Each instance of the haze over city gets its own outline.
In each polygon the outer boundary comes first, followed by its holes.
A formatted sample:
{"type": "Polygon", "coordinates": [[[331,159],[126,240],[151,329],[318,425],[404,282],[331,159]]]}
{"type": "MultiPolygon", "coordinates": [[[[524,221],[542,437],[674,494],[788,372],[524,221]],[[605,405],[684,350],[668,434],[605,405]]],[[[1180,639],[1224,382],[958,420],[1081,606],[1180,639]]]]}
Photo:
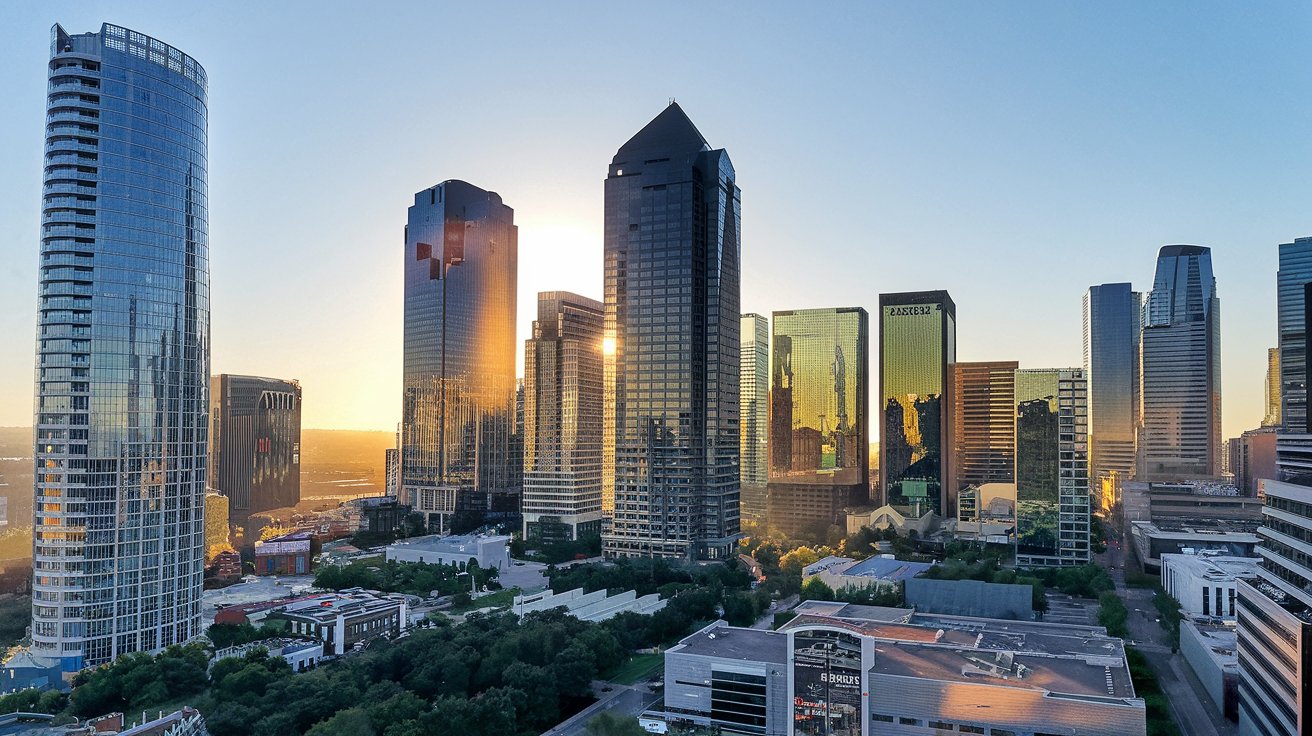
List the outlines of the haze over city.
{"type": "Polygon", "coordinates": [[[1210,246],[1222,304],[1224,437],[1260,422],[1266,349],[1275,345],[1275,245],[1306,234],[1311,86],[1300,49],[1312,12],[1308,7],[1181,3],[1072,5],[852,4],[816,11],[789,6],[614,7],[607,4],[502,7],[405,5],[386,15],[361,6],[128,3],[113,10],[86,4],[52,11],[41,4],[7,7],[0,84],[0,247],[7,256],[0,272],[0,426],[31,423],[32,357],[45,81],[42,67],[52,22],[83,31],[110,20],[186,47],[209,71],[214,371],[297,377],[305,387],[305,427],[391,430],[400,416],[402,231],[414,192],[453,177],[495,190],[514,211],[519,230],[518,336],[528,337],[539,290],[566,289],[601,298],[602,184],[613,149],[675,97],[714,145],[729,148],[743,188],[742,312],[851,304],[873,310],[880,292],[947,288],[958,304],[958,357],[963,360],[1018,359],[1023,367],[1081,365],[1080,298],[1088,284],[1126,280],[1147,291],[1160,245],[1189,242],[1210,246]]]}

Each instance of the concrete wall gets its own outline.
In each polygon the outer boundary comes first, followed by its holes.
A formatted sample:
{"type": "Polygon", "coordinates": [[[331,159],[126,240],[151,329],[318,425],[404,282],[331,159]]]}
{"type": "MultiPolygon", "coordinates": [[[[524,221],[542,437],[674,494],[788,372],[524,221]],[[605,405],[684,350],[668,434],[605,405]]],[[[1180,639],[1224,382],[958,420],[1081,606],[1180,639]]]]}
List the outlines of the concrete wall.
{"type": "Polygon", "coordinates": [[[1189,620],[1183,620],[1180,627],[1180,650],[1186,661],[1193,670],[1219,711],[1225,712],[1225,673],[1211,655],[1207,639],[1189,620]]]}

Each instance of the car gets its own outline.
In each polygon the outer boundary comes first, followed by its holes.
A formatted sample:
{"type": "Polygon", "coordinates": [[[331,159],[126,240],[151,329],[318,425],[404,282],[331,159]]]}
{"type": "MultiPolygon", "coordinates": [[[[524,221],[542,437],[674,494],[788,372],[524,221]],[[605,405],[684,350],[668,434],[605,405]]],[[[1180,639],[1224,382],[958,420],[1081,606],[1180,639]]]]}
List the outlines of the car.
{"type": "Polygon", "coordinates": [[[525,564],[524,562],[520,561],[515,561],[513,564],[516,566],[524,566],[525,564]]]}

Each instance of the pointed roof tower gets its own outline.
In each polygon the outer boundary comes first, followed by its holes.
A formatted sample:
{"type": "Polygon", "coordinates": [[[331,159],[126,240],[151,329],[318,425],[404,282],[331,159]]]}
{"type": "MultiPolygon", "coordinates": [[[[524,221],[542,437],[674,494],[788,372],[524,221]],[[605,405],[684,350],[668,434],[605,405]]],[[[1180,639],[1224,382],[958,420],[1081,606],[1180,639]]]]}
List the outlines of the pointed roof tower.
{"type": "Polygon", "coordinates": [[[615,161],[621,161],[625,156],[636,152],[656,149],[669,150],[688,150],[693,151],[710,150],[710,146],[677,102],[671,102],[668,106],[622,146],[618,150],[615,161]]]}

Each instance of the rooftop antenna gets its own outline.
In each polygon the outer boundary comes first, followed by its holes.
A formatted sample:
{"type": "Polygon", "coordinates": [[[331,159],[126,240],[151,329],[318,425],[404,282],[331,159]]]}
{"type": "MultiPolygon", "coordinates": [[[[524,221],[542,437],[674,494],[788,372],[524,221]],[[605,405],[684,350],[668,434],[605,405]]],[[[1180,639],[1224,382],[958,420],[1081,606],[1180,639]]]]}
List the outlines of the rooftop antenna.
{"type": "Polygon", "coordinates": [[[671,106],[673,105],[677,102],[676,101],[675,97],[671,96],[669,99],[669,103],[667,103],[671,106]]]}

